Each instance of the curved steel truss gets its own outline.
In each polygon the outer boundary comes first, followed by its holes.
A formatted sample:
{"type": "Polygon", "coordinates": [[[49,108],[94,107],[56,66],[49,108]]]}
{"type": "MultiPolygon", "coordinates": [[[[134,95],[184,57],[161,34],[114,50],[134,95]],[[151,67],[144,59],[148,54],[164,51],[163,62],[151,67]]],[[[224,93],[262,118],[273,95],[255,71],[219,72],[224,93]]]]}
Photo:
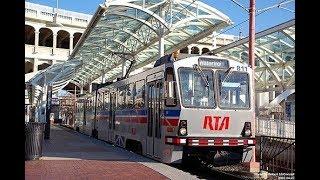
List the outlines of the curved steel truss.
{"type": "MultiPolygon", "coordinates": [[[[284,91],[288,89],[295,89],[295,19],[289,21],[258,33],[256,35],[255,56],[256,62],[255,73],[256,84],[255,84],[257,92],[274,91],[284,91]]],[[[240,40],[217,49],[213,50],[213,53],[219,56],[224,56],[242,62],[248,63],[248,37],[240,40]]]]}
{"type": "Polygon", "coordinates": [[[134,68],[141,67],[155,60],[159,57],[159,40],[163,38],[164,53],[171,53],[176,50],[189,44],[190,39],[197,40],[209,35],[215,30],[218,30],[231,24],[231,20],[226,16],[215,9],[200,2],[194,2],[190,0],[172,1],[174,0],[134,0],[117,1],[111,0],[100,6],[101,12],[94,15],[95,23],[88,27],[88,30],[75,49],[70,59],[82,59],[83,63],[72,80],[83,85],[89,83],[103,74],[106,79],[112,80],[121,74],[123,61],[125,60],[130,61],[135,60],[134,68]],[[127,58],[123,57],[127,54],[127,58]]]}

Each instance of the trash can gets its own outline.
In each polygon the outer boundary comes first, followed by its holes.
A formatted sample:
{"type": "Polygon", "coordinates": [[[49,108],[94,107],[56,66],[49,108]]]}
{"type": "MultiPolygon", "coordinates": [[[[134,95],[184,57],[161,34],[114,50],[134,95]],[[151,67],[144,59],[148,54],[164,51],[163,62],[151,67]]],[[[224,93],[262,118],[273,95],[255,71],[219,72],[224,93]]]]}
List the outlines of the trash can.
{"type": "Polygon", "coordinates": [[[44,135],[45,123],[35,122],[26,122],[25,125],[25,160],[32,160],[39,159],[42,155],[42,150],[44,135]]]}

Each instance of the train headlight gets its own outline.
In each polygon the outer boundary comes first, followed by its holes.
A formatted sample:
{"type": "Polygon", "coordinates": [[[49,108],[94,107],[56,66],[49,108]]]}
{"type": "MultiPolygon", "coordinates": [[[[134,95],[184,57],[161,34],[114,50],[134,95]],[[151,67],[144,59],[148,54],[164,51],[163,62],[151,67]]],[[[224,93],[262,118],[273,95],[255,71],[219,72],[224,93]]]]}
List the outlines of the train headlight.
{"type": "Polygon", "coordinates": [[[181,136],[182,135],[186,135],[187,131],[186,128],[180,128],[179,132],[181,136]]]}
{"type": "Polygon", "coordinates": [[[245,130],[245,134],[244,132],[245,136],[250,136],[251,134],[251,130],[250,131],[249,129],[245,130]]]}
{"type": "Polygon", "coordinates": [[[178,135],[182,136],[186,136],[187,134],[187,121],[185,120],[180,120],[179,125],[178,135]]]}

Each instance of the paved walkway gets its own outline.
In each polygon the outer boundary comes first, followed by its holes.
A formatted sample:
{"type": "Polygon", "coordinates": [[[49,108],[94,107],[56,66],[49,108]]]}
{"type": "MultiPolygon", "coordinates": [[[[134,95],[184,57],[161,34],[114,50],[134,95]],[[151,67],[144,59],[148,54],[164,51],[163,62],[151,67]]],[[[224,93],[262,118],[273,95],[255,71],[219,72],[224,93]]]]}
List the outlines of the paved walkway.
{"type": "Polygon", "coordinates": [[[100,141],[66,128],[57,126],[51,126],[51,133],[50,140],[45,140],[43,150],[43,156],[41,160],[29,161],[25,161],[25,180],[52,179],[197,179],[197,177],[162,163],[157,162],[147,158],[114,146],[102,141],[100,141]]]}

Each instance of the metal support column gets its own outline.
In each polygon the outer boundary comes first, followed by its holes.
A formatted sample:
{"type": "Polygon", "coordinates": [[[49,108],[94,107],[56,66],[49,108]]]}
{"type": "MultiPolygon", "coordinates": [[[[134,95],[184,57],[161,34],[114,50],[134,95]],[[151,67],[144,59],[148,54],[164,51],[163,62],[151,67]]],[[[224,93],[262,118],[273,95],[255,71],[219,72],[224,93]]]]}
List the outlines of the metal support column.
{"type": "Polygon", "coordinates": [[[72,126],[76,125],[75,124],[76,119],[77,105],[77,87],[75,84],[74,88],[75,86],[74,91],[74,108],[73,121],[71,125],[72,126]]]}
{"type": "Polygon", "coordinates": [[[93,92],[92,91],[92,83],[90,83],[89,86],[89,93],[93,92]]]}
{"type": "Polygon", "coordinates": [[[159,58],[163,57],[164,55],[164,39],[161,35],[159,38],[159,58]]]}
{"type": "MultiPolygon", "coordinates": [[[[163,25],[161,25],[158,36],[159,38],[159,58],[163,57],[164,55],[164,50],[165,52],[164,45],[164,39],[163,35],[164,33],[164,29],[163,25]]],[[[163,9],[161,7],[160,10],[160,14],[163,19],[165,17],[165,13],[163,9]]]]}
{"type": "Polygon", "coordinates": [[[98,138],[98,132],[96,128],[96,124],[97,118],[96,119],[97,115],[97,106],[98,98],[97,100],[98,93],[98,89],[96,89],[95,92],[95,100],[94,115],[94,122],[93,120],[94,125],[93,123],[94,126],[92,130],[92,137],[94,138],[98,138]]]}
{"type": "Polygon", "coordinates": [[[81,86],[80,89],[80,94],[83,94],[83,86],[81,86]]]}
{"type": "Polygon", "coordinates": [[[46,122],[45,126],[44,139],[50,139],[50,121],[51,107],[52,91],[52,86],[50,85],[46,85],[47,87],[47,92],[46,101],[45,116],[46,122]]]}
{"type": "Polygon", "coordinates": [[[122,77],[124,77],[126,73],[126,60],[123,60],[122,65],[122,77]]]}
{"type": "MultiPolygon", "coordinates": [[[[250,0],[249,19],[249,63],[252,69],[252,83],[254,91],[253,94],[255,93],[255,79],[254,77],[255,73],[254,68],[255,70],[255,56],[254,52],[255,48],[255,0],[250,0]]],[[[252,126],[255,131],[255,125],[256,121],[255,120],[256,116],[255,112],[255,108],[254,107],[253,116],[253,122],[252,126]]],[[[252,162],[255,162],[255,148],[253,148],[252,158],[252,162]]],[[[253,95],[252,98],[253,98],[252,103],[253,103],[252,106],[255,107],[255,95],[253,95]]],[[[255,132],[253,132],[253,135],[255,135],[255,132]]]]}
{"type": "Polygon", "coordinates": [[[105,81],[105,74],[106,73],[102,72],[101,81],[101,83],[104,83],[105,81]]]}

